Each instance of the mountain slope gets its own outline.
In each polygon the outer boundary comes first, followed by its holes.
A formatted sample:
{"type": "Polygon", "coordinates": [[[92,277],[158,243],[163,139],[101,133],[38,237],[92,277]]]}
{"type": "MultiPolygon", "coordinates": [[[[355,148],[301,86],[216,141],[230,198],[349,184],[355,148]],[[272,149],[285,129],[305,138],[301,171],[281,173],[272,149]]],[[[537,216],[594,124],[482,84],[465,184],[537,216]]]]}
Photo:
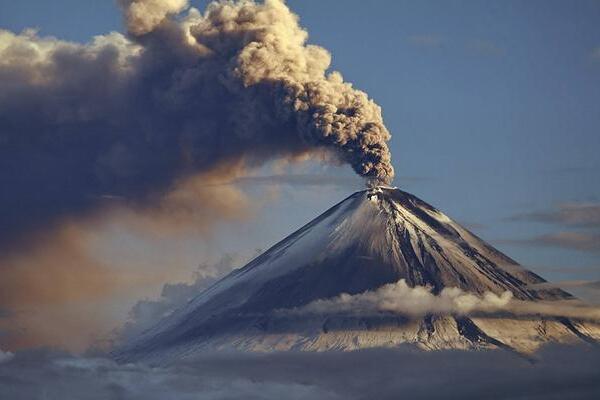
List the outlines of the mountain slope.
{"type": "Polygon", "coordinates": [[[418,319],[397,315],[377,315],[369,316],[339,315],[302,316],[278,313],[282,309],[297,309],[317,300],[333,298],[344,293],[352,295],[374,290],[402,279],[411,287],[429,286],[435,295],[445,288],[455,287],[474,294],[511,292],[516,299],[532,301],[571,300],[570,294],[557,289],[533,289],[532,285],[544,282],[542,278],[522,267],[422,200],[397,189],[379,187],[353,194],[274,246],[242,268],[233,272],[202,293],[134,341],[126,345],[119,354],[122,359],[182,357],[206,348],[234,348],[250,350],[295,349],[311,350],[352,349],[413,343],[427,349],[446,348],[510,347],[526,352],[548,340],[575,340],[585,333],[558,320],[535,319],[526,321],[445,316],[428,316],[418,319]]]}

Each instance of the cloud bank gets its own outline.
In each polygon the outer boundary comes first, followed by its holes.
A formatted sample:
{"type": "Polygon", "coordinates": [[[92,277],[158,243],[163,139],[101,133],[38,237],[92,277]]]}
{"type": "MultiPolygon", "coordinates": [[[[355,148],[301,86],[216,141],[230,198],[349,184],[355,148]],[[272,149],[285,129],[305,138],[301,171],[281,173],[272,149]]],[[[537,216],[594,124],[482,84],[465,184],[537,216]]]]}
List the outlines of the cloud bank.
{"type": "Polygon", "coordinates": [[[21,400],[78,398],[83,400],[104,399],[278,399],[395,399],[408,395],[412,399],[479,399],[483,397],[493,399],[590,399],[600,397],[600,350],[596,347],[549,346],[538,352],[534,364],[505,351],[462,352],[458,351],[421,352],[411,348],[364,350],[346,353],[312,353],[234,354],[206,355],[199,359],[166,367],[152,367],[135,364],[120,365],[101,357],[73,357],[63,354],[37,351],[17,353],[11,360],[0,364],[0,397],[21,400]]]}

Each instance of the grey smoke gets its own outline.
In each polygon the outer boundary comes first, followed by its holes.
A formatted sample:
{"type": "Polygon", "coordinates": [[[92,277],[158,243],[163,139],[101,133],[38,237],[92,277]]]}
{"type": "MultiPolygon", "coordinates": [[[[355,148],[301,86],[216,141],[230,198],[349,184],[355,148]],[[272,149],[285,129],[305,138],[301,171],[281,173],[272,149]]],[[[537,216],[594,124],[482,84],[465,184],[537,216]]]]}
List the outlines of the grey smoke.
{"type": "Polygon", "coordinates": [[[327,153],[332,161],[348,163],[361,176],[373,183],[388,183],[394,178],[387,141],[391,138],[382,120],[381,109],[365,93],[355,89],[337,72],[329,71],[331,56],[324,48],[307,44],[308,34],[299,26],[297,17],[279,0],[210,3],[204,15],[183,0],[120,0],[128,32],[127,37],[115,32],[94,38],[89,44],[78,44],[38,35],[31,30],[18,34],[0,30],[0,205],[4,211],[0,216],[0,245],[68,217],[87,214],[104,206],[107,196],[124,198],[133,206],[153,203],[182,179],[199,172],[206,173],[227,164],[253,167],[273,159],[327,153]]]}

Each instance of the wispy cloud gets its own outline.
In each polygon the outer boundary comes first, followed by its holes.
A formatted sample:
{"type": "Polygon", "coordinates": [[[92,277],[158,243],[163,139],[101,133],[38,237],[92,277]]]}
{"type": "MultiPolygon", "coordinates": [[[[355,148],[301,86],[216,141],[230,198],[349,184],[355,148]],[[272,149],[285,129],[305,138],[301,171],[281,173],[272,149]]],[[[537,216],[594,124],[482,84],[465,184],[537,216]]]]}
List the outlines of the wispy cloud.
{"type": "Polygon", "coordinates": [[[536,265],[532,266],[527,266],[528,269],[536,271],[541,271],[545,274],[546,273],[574,273],[587,274],[595,272],[600,270],[600,265],[586,265],[582,266],[566,265],[556,265],[552,266],[546,265],[536,265]]]}
{"type": "Polygon", "coordinates": [[[433,34],[421,34],[419,35],[412,35],[407,38],[408,42],[413,45],[421,47],[425,47],[438,48],[443,46],[448,41],[444,37],[439,35],[433,34]]]}
{"type": "Polygon", "coordinates": [[[550,282],[546,282],[530,285],[528,287],[539,289],[567,288],[585,288],[596,289],[600,290],[600,281],[592,280],[568,280],[570,281],[550,282]]]}
{"type": "Polygon", "coordinates": [[[559,232],[557,233],[541,235],[530,239],[524,240],[523,243],[551,247],[557,247],[582,251],[600,253],[600,234],[592,233],[566,232],[559,232]]]}
{"type": "Polygon", "coordinates": [[[454,50],[460,52],[464,50],[483,55],[492,56],[503,56],[507,51],[491,40],[475,38],[464,40],[454,40],[448,37],[436,34],[428,34],[421,34],[408,36],[407,40],[409,44],[419,47],[428,48],[442,48],[454,46],[454,50]]]}
{"type": "Polygon", "coordinates": [[[497,242],[512,244],[554,247],[589,252],[600,253],[600,203],[591,203],[565,203],[557,205],[554,209],[542,211],[536,211],[517,214],[508,218],[509,221],[524,221],[535,222],[558,225],[563,227],[572,228],[581,228],[576,231],[570,231],[562,230],[536,236],[531,238],[502,240],[497,242]]]}
{"type": "Polygon", "coordinates": [[[564,232],[551,233],[523,239],[505,239],[495,240],[494,243],[503,244],[525,246],[537,246],[568,249],[595,253],[600,253],[600,234],[591,233],[571,232],[562,231],[564,232]]]}
{"type": "Polygon", "coordinates": [[[554,210],[539,211],[517,214],[508,219],[518,221],[532,221],[546,223],[552,223],[580,227],[593,228],[600,227],[600,203],[566,203],[558,205],[554,210]]]}
{"type": "Polygon", "coordinates": [[[588,304],[597,306],[600,302],[600,280],[566,280],[568,281],[551,282],[547,282],[531,285],[529,286],[535,289],[563,289],[568,291],[582,299],[588,304]]]}
{"type": "Polygon", "coordinates": [[[592,61],[596,62],[600,62],[600,46],[597,46],[590,51],[589,56],[592,61]]]}
{"type": "Polygon", "coordinates": [[[460,225],[467,229],[475,231],[479,231],[484,230],[488,228],[488,225],[480,223],[468,221],[459,221],[460,225]]]}
{"type": "Polygon", "coordinates": [[[505,49],[499,46],[493,42],[489,40],[479,39],[472,39],[467,41],[466,45],[467,49],[480,54],[495,56],[501,56],[506,53],[505,49]]]}

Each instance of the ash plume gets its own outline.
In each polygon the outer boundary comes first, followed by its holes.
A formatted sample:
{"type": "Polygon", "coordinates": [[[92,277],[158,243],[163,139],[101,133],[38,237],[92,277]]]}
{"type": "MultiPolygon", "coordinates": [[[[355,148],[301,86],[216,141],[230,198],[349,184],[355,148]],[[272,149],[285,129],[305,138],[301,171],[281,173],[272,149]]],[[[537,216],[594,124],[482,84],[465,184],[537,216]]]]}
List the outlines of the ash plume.
{"type": "Polygon", "coordinates": [[[40,36],[32,30],[17,34],[0,30],[0,149],[0,227],[0,245],[21,240],[42,227],[47,228],[63,218],[88,214],[101,208],[107,196],[126,199],[133,207],[152,205],[181,181],[199,173],[207,174],[228,165],[258,166],[268,160],[327,153],[333,162],[345,162],[369,182],[388,183],[394,178],[387,143],[391,136],[383,124],[380,107],[335,72],[329,72],[331,57],[324,48],[307,44],[308,33],[299,26],[298,19],[280,0],[211,3],[203,14],[188,5],[187,0],[120,0],[128,34],[112,33],[94,38],[89,44],[78,44],[40,36]]]}

